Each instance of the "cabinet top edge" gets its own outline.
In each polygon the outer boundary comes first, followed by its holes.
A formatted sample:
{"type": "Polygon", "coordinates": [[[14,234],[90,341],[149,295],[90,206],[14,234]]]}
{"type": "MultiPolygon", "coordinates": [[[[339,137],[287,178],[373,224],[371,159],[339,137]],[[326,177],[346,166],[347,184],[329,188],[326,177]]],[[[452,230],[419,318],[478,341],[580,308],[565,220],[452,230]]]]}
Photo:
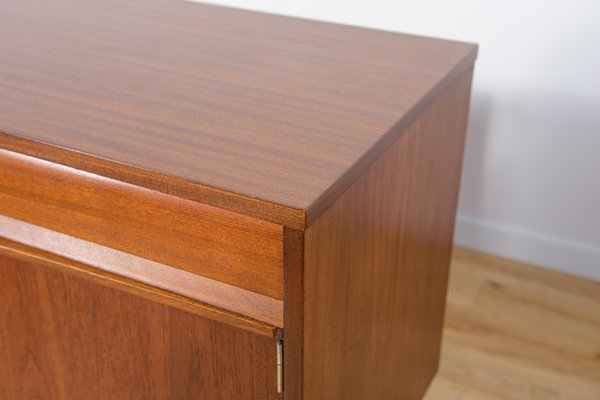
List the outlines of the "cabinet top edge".
{"type": "Polygon", "coordinates": [[[273,222],[297,230],[303,230],[327,204],[381,153],[401,126],[408,125],[439,93],[440,89],[473,66],[477,53],[476,45],[247,11],[204,4],[157,0],[97,1],[89,2],[27,0],[1,3],[0,26],[2,61],[0,65],[0,147],[68,166],[273,222]]]}

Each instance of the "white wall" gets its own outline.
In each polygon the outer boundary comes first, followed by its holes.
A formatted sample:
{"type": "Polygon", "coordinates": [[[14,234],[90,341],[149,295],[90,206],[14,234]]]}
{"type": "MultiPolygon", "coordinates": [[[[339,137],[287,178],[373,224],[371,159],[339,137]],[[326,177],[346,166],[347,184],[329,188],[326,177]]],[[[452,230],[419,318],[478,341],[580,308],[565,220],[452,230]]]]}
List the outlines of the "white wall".
{"type": "Polygon", "coordinates": [[[466,152],[456,240],[460,244],[600,280],[600,1],[535,0],[523,1],[428,0],[412,1],[376,0],[367,1],[321,0],[286,1],[276,0],[213,0],[212,3],[396,31],[476,42],[480,44],[480,53],[476,68],[470,126],[466,152]]]}

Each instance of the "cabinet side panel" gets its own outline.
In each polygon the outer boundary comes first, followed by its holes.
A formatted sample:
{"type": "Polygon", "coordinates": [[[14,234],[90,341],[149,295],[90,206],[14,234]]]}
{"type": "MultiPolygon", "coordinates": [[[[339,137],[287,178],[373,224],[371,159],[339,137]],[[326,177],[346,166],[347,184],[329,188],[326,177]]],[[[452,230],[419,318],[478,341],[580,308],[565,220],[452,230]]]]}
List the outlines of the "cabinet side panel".
{"type": "Polygon", "coordinates": [[[275,339],[258,335],[129,294],[63,272],[37,261],[0,253],[0,399],[12,400],[46,399],[51,400],[75,399],[82,400],[108,399],[125,400],[171,399],[228,400],[234,399],[257,400],[277,399],[275,339]]]}
{"type": "Polygon", "coordinates": [[[396,399],[409,400],[421,398],[436,371],[438,363],[450,256],[457,203],[472,72],[471,70],[447,89],[347,191],[306,230],[305,249],[304,399],[309,400],[396,399]]]}

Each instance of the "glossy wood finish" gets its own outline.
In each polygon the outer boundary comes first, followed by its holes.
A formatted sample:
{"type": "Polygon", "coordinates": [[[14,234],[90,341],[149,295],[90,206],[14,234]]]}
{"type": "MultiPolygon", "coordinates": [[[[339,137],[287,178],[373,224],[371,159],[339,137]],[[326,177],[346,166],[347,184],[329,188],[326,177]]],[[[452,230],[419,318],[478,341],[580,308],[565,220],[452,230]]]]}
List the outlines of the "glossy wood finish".
{"type": "Polygon", "coordinates": [[[22,258],[17,254],[10,255],[0,254],[0,395],[2,399],[44,399],[55,400],[138,399],[277,400],[275,376],[275,339],[255,334],[116,290],[46,267],[43,261],[22,258]]]}
{"type": "Polygon", "coordinates": [[[0,213],[64,233],[117,249],[278,299],[283,299],[283,270],[282,227],[274,224],[161,193],[4,150],[0,150],[0,213]]]}
{"type": "Polygon", "coordinates": [[[596,400],[600,398],[600,282],[590,281],[526,264],[461,248],[455,248],[453,253],[440,370],[424,400],[596,400]]]}
{"type": "Polygon", "coordinates": [[[448,89],[433,104],[305,233],[304,264],[304,298],[303,399],[310,400],[396,399],[415,400],[422,397],[437,369],[449,265],[470,93],[471,74],[467,73],[448,89]]]}
{"type": "Polygon", "coordinates": [[[69,0],[6,0],[0,6],[0,146],[145,187],[268,220],[299,230],[318,216],[405,130],[450,82],[472,66],[477,48],[473,45],[184,2],[161,0],[115,0],[84,2],[69,0]]]}
{"type": "Polygon", "coordinates": [[[304,348],[304,268],[305,240],[304,232],[284,228],[284,251],[285,255],[284,264],[285,271],[284,278],[285,287],[284,300],[284,331],[285,351],[284,364],[285,400],[303,400],[304,348]]]}
{"type": "Polygon", "coordinates": [[[0,275],[3,300],[0,311],[1,386],[10,400],[47,392],[49,398],[158,398],[327,400],[392,399],[415,400],[423,393],[437,366],[445,289],[473,62],[477,51],[474,45],[175,1],[159,0],[53,1],[11,0],[0,2],[0,275]],[[276,395],[276,340],[284,339],[284,394],[276,395]]]}
{"type": "Polygon", "coordinates": [[[30,257],[61,270],[93,280],[98,283],[136,294],[140,296],[257,333],[271,337],[280,337],[283,326],[283,302],[260,294],[135,256],[0,215],[0,252],[30,257]]]}

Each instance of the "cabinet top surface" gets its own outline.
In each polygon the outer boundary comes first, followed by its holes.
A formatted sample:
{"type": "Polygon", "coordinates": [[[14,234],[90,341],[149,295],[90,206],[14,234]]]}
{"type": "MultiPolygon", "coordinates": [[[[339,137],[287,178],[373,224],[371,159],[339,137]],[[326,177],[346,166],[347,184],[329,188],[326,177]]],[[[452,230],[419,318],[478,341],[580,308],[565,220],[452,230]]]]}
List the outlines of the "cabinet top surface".
{"type": "Polygon", "coordinates": [[[441,87],[472,64],[477,49],[474,45],[264,14],[202,4],[159,0],[116,0],[84,2],[73,0],[6,0],[0,3],[0,147],[20,150],[16,141],[35,155],[117,178],[159,188],[166,181],[228,193],[247,199],[301,211],[314,209],[356,172],[368,164],[388,145],[393,128],[408,122],[441,87]]]}

